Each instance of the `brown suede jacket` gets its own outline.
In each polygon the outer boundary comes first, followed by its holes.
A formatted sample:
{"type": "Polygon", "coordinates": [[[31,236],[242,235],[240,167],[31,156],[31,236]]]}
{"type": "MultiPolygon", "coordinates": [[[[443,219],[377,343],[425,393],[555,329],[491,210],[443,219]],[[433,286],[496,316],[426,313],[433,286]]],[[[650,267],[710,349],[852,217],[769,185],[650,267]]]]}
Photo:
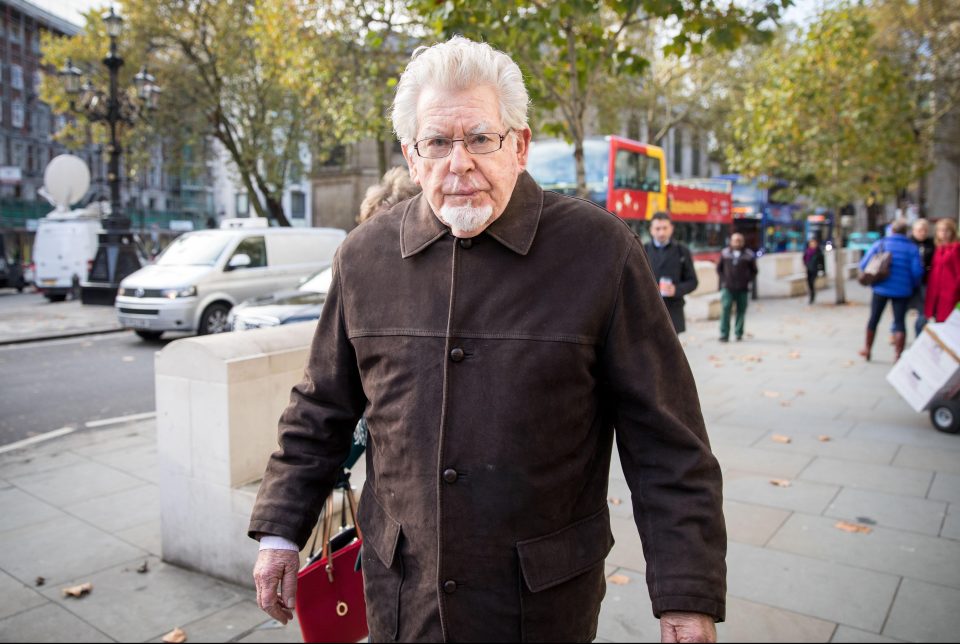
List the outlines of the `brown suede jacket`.
{"type": "Polygon", "coordinates": [[[367,478],[358,512],[365,539],[362,560],[372,641],[590,641],[595,637],[600,603],[605,593],[604,560],[613,544],[606,496],[612,444],[616,440],[647,562],[646,573],[655,615],[671,610],[700,612],[724,619],[726,535],[721,506],[721,473],[709,445],[692,376],[637,237],[615,216],[588,202],[544,191],[524,172],[503,215],[476,239],[456,240],[421,196],[405,202],[359,226],[341,246],[303,381],[295,387],[279,428],[280,449],[271,457],[252,516],[249,532],[275,534],[304,545],[350,446],[354,427],[361,414],[368,420],[367,478]]]}

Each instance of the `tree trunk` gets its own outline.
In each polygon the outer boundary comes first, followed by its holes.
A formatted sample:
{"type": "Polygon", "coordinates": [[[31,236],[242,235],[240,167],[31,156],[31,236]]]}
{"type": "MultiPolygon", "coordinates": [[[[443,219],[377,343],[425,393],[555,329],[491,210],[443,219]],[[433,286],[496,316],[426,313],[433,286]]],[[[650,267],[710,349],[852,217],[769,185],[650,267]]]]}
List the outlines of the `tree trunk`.
{"type": "MultiPolygon", "coordinates": [[[[836,305],[842,305],[846,303],[845,290],[845,285],[846,277],[844,268],[845,264],[845,255],[842,243],[842,235],[835,235],[835,245],[834,249],[835,255],[835,279],[836,305]]],[[[834,227],[838,232],[840,229],[840,207],[835,209],[834,221],[835,225],[834,227]]]]}
{"type": "Polygon", "coordinates": [[[279,226],[284,227],[290,227],[291,225],[283,210],[282,202],[279,200],[270,196],[265,196],[265,199],[270,217],[276,221],[279,226]]]}
{"type": "Polygon", "coordinates": [[[576,172],[577,192],[577,196],[585,199],[589,198],[589,194],[586,183],[583,137],[578,135],[574,142],[574,153],[576,172]]]}
{"type": "Polygon", "coordinates": [[[388,143],[384,139],[383,132],[377,134],[376,140],[378,156],[378,164],[379,176],[381,179],[388,169],[388,156],[386,148],[388,143]]]}

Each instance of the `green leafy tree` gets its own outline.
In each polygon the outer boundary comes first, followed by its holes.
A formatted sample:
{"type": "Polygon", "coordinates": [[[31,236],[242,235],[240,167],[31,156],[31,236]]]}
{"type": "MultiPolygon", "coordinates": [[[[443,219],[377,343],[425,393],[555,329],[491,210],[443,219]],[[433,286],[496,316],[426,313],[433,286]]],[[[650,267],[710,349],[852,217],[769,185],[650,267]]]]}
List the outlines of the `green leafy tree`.
{"type": "MultiPolygon", "coordinates": [[[[823,13],[796,42],[784,37],[767,54],[753,72],[754,82],[745,91],[743,108],[733,115],[733,143],[727,148],[728,158],[735,169],[752,176],[769,175],[790,182],[793,193],[802,193],[836,213],[847,203],[883,196],[893,196],[918,175],[917,144],[912,121],[916,106],[903,66],[874,47],[872,39],[874,32],[865,7],[844,6],[823,13]]],[[[837,303],[845,302],[842,249],[837,247],[837,303]]]]}
{"type": "Polygon", "coordinates": [[[663,51],[678,57],[688,52],[699,54],[707,48],[732,49],[747,41],[766,40],[769,36],[768,21],[779,16],[781,9],[790,5],[792,0],[772,0],[758,9],[746,9],[729,2],[710,0],[563,0],[552,2],[537,0],[452,0],[441,3],[430,0],[416,0],[410,5],[422,15],[437,34],[447,37],[458,34],[485,41],[509,53],[521,67],[532,99],[542,120],[540,129],[573,142],[579,194],[586,195],[583,141],[591,109],[597,108],[601,92],[616,82],[628,82],[640,79],[649,66],[649,58],[633,46],[628,35],[642,27],[662,22],[672,33],[663,51]]]}

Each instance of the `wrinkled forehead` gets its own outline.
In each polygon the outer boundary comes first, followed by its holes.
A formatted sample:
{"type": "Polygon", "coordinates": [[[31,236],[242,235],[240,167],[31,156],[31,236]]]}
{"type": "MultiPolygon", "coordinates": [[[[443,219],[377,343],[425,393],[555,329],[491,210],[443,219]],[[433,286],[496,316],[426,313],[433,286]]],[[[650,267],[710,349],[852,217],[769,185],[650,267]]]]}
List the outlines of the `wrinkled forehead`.
{"type": "Polygon", "coordinates": [[[424,88],[417,103],[418,138],[434,136],[455,136],[488,132],[498,132],[502,129],[499,105],[495,89],[482,85],[477,87],[461,90],[446,90],[430,86],[424,88]]]}

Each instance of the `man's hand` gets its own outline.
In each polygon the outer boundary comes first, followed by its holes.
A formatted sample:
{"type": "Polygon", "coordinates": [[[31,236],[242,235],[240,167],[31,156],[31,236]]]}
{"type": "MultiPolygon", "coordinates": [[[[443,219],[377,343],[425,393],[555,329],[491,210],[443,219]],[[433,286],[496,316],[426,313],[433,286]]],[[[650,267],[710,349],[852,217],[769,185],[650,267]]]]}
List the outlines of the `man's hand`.
{"type": "Polygon", "coordinates": [[[665,612],[660,617],[661,642],[704,642],[713,643],[717,641],[716,630],[714,620],[711,616],[702,613],[682,612],[665,612]]]}
{"type": "Polygon", "coordinates": [[[299,565],[299,553],[289,550],[264,549],[260,551],[253,573],[257,592],[257,599],[259,607],[275,619],[285,624],[293,617],[299,565]]]}

